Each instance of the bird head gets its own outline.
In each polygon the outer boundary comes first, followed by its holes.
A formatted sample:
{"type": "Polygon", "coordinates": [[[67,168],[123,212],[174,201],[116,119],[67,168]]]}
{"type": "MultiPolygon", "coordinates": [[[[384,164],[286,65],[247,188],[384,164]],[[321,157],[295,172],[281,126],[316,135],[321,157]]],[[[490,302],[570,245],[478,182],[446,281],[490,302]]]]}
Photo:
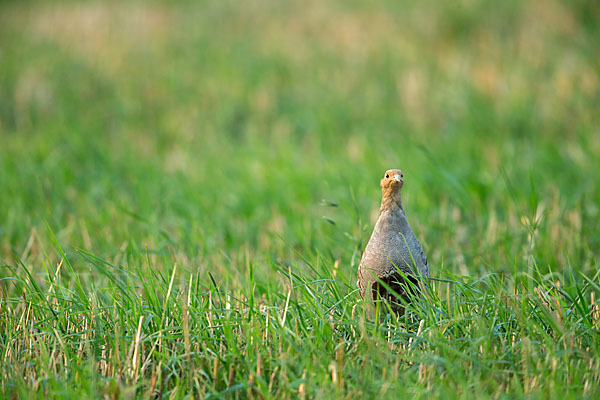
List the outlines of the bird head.
{"type": "Polygon", "coordinates": [[[380,184],[384,192],[391,192],[393,193],[399,191],[402,187],[404,183],[402,170],[397,169],[392,169],[385,172],[383,179],[381,179],[380,184]]]}

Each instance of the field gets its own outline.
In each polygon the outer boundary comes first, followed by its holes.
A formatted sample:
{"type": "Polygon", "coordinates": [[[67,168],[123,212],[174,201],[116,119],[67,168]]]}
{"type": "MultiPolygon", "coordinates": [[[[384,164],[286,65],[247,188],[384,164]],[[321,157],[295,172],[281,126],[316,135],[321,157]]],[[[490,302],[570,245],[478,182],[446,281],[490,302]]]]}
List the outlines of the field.
{"type": "Polygon", "coordinates": [[[600,398],[600,6],[594,1],[400,1],[202,1],[0,2],[0,398],[321,398],[600,398]],[[408,219],[424,247],[432,270],[431,294],[400,318],[371,315],[356,289],[356,269],[378,213],[380,198],[379,180],[388,168],[402,168],[405,178],[403,201],[408,219]]]}

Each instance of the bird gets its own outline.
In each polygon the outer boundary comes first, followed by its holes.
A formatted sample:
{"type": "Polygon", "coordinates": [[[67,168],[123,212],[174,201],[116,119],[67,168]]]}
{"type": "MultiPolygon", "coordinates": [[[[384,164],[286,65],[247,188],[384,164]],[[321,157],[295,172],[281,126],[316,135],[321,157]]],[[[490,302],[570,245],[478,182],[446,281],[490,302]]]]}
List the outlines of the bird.
{"type": "Polygon", "coordinates": [[[419,290],[419,280],[423,279],[428,282],[430,274],[427,257],[419,241],[408,223],[402,203],[401,194],[404,183],[404,175],[400,169],[391,169],[386,171],[380,182],[382,193],[382,200],[377,221],[363,253],[359,264],[357,285],[362,299],[371,301],[384,300],[388,302],[392,310],[401,317],[404,313],[404,304],[400,297],[406,302],[410,300],[410,294],[413,289],[419,290]],[[393,290],[397,295],[390,291],[387,287],[393,290]]]}

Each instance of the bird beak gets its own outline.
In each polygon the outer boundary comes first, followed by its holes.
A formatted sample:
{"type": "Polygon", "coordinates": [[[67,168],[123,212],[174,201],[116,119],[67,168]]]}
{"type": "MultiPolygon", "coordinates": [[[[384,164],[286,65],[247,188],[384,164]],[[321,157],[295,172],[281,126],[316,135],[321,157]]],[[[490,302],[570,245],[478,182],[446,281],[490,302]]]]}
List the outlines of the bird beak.
{"type": "Polygon", "coordinates": [[[401,180],[401,176],[397,174],[398,175],[394,175],[393,179],[398,182],[402,181],[401,180]]]}

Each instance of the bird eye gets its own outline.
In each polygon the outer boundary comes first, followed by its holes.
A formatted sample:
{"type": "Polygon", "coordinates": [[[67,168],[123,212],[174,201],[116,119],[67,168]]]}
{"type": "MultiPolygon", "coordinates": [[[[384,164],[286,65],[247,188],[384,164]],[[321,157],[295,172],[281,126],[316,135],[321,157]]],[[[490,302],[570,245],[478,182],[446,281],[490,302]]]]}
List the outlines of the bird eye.
{"type": "Polygon", "coordinates": [[[401,178],[403,178],[403,174],[401,174],[401,178]]]}
{"type": "Polygon", "coordinates": [[[389,174],[387,174],[386,173],[385,178],[389,178],[389,174]]]}

